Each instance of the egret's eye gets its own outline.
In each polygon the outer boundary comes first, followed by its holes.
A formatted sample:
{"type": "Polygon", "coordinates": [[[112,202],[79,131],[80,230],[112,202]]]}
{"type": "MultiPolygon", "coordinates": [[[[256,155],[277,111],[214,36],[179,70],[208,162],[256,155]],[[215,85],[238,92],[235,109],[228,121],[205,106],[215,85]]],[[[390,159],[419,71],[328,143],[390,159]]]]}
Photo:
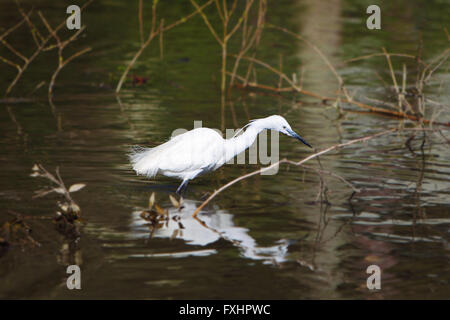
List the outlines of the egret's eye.
{"type": "Polygon", "coordinates": [[[283,129],[286,129],[288,127],[284,126],[283,125],[283,129]]]}

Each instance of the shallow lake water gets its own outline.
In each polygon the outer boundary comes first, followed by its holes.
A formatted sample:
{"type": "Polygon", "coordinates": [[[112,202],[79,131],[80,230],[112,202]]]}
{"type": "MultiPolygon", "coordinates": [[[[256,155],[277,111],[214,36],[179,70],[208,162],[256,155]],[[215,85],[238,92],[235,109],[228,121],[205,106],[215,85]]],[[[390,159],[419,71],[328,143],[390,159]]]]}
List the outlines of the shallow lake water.
{"type": "MultiPolygon", "coordinates": [[[[217,196],[199,215],[200,222],[190,217],[206,195],[238,176],[258,169],[260,164],[227,165],[190,183],[182,210],[174,209],[169,199],[179,182],[163,177],[150,181],[135,175],[126,157],[132,145],[154,146],[166,141],[178,128],[193,129],[195,120],[210,128],[239,128],[252,119],[282,113],[295,130],[318,150],[340,143],[411,123],[373,114],[346,112],[341,117],[332,105],[324,106],[314,99],[301,96],[264,94],[233,89],[228,97],[223,120],[221,116],[220,81],[220,48],[198,16],[164,35],[164,51],[162,60],[157,41],[147,49],[130,74],[148,78],[145,84],[133,86],[129,77],[118,99],[113,93],[120,74],[139,46],[137,3],[116,0],[94,1],[82,15],[87,30],[74,46],[92,46],[92,52],[75,60],[62,71],[55,85],[55,113],[48,105],[45,85],[30,94],[41,80],[48,83],[57,61],[55,51],[38,59],[12,93],[13,97],[44,97],[28,102],[0,105],[1,150],[0,203],[2,220],[9,218],[8,209],[33,217],[52,216],[57,210],[57,195],[31,199],[35,191],[49,185],[44,179],[30,177],[32,164],[39,163],[52,173],[57,165],[66,184],[85,183],[86,187],[72,195],[82,209],[81,235],[75,243],[60,235],[49,220],[30,220],[33,238],[40,243],[39,247],[13,245],[0,258],[0,298],[75,299],[81,298],[196,299],[348,299],[449,298],[450,154],[448,143],[438,133],[429,133],[422,148],[423,132],[410,141],[411,150],[404,146],[411,132],[387,135],[326,154],[319,159],[323,169],[343,177],[361,191],[352,196],[353,189],[333,176],[323,175],[328,191],[328,201],[317,197],[322,183],[316,172],[290,165],[281,165],[276,175],[257,175],[234,185],[217,196]],[[179,219],[151,232],[140,212],[146,209],[149,197],[154,191],[157,203],[179,219]],[[78,264],[82,271],[82,290],[67,290],[66,266],[78,264]],[[367,266],[376,264],[382,269],[381,290],[371,291],[366,288],[367,266]]],[[[442,27],[447,27],[450,8],[444,1],[382,1],[382,30],[365,29],[366,5],[356,1],[299,1],[271,1],[267,17],[269,22],[303,34],[320,47],[334,65],[357,56],[379,52],[383,46],[390,52],[415,54],[421,37],[425,59],[436,57],[449,45],[442,27]]],[[[259,58],[276,67],[283,55],[283,68],[300,74],[304,65],[304,89],[330,95],[337,90],[336,80],[317,55],[309,48],[276,30],[265,30],[258,52],[259,58]]],[[[338,71],[355,97],[367,96],[381,100],[392,100],[392,94],[378,78],[390,82],[390,74],[384,56],[339,66],[338,71]]],[[[311,154],[311,150],[294,139],[280,135],[279,158],[299,160],[311,154]]],[[[427,93],[433,99],[448,103],[449,97],[448,67],[439,70],[427,93]]],[[[67,2],[37,1],[36,5],[53,21],[64,19],[67,2]]],[[[188,0],[174,4],[162,4],[161,14],[170,22],[192,11],[188,0]]],[[[0,4],[0,27],[7,28],[18,20],[16,3],[0,4]]],[[[14,76],[14,68],[1,64],[0,86],[3,90],[14,76]]],[[[17,48],[26,51],[30,40],[25,29],[15,35],[17,48]]],[[[257,81],[277,85],[278,77],[261,69],[257,81]]],[[[439,121],[450,121],[448,110],[439,116],[439,121]]],[[[402,60],[393,60],[396,70],[402,70],[402,60]]],[[[319,169],[319,163],[314,159],[308,165],[319,169]]],[[[22,1],[23,6],[31,6],[31,1],[22,1]]]]}

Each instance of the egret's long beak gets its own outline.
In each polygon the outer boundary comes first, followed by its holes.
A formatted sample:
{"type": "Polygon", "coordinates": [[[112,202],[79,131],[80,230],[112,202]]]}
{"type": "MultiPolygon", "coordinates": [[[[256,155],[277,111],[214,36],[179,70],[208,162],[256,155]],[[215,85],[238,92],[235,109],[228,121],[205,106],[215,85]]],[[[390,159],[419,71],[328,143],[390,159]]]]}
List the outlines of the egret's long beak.
{"type": "Polygon", "coordinates": [[[291,130],[287,129],[287,131],[290,135],[290,136],[295,138],[299,140],[309,147],[312,148],[312,146],[308,143],[299,135],[295,132],[291,130]]]}

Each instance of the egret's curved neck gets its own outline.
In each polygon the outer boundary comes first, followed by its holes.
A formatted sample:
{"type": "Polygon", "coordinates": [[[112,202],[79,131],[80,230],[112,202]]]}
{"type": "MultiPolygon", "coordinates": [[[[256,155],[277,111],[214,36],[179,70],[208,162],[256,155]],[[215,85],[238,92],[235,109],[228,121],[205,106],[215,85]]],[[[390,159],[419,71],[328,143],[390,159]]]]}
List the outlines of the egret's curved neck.
{"type": "Polygon", "coordinates": [[[230,160],[237,155],[244,151],[251,146],[259,134],[264,128],[257,126],[250,125],[245,131],[245,132],[233,138],[225,140],[225,149],[226,153],[224,161],[226,162],[230,160]]]}

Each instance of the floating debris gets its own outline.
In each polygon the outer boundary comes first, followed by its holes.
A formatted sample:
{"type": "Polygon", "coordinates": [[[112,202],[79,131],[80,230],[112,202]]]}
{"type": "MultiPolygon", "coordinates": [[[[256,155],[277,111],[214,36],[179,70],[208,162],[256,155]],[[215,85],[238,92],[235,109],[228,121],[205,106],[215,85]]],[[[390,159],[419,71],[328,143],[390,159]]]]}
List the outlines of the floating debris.
{"type": "Polygon", "coordinates": [[[81,210],[78,204],[72,198],[71,193],[73,193],[81,190],[87,185],[83,183],[74,183],[67,189],[62,179],[59,171],[59,167],[55,168],[56,175],[52,174],[39,164],[34,164],[30,177],[41,177],[50,180],[54,186],[51,186],[47,188],[36,191],[33,199],[42,197],[52,193],[55,193],[63,196],[64,200],[56,202],[60,210],[56,212],[56,215],[53,220],[57,230],[68,238],[71,239],[78,238],[80,234],[79,228],[81,224],[81,210]]]}
{"type": "Polygon", "coordinates": [[[0,257],[4,255],[8,251],[11,246],[18,246],[22,248],[27,247],[33,247],[40,246],[40,243],[34,239],[31,235],[32,229],[25,221],[26,217],[21,214],[12,211],[8,211],[13,217],[13,218],[3,223],[0,227],[0,257]]]}
{"type": "MultiPolygon", "coordinates": [[[[168,208],[164,208],[157,204],[156,199],[154,191],[149,198],[149,203],[148,208],[144,210],[140,213],[140,217],[147,222],[150,230],[150,238],[151,238],[155,230],[165,227],[168,228],[170,219],[176,222],[180,220],[180,218],[177,214],[170,217],[168,208]]],[[[180,211],[183,207],[183,200],[181,196],[179,200],[169,194],[169,199],[172,205],[180,211]]],[[[179,229],[176,229],[176,232],[173,233],[171,239],[175,239],[181,233],[181,229],[184,229],[184,227],[179,221],[178,223],[179,229]]]]}

